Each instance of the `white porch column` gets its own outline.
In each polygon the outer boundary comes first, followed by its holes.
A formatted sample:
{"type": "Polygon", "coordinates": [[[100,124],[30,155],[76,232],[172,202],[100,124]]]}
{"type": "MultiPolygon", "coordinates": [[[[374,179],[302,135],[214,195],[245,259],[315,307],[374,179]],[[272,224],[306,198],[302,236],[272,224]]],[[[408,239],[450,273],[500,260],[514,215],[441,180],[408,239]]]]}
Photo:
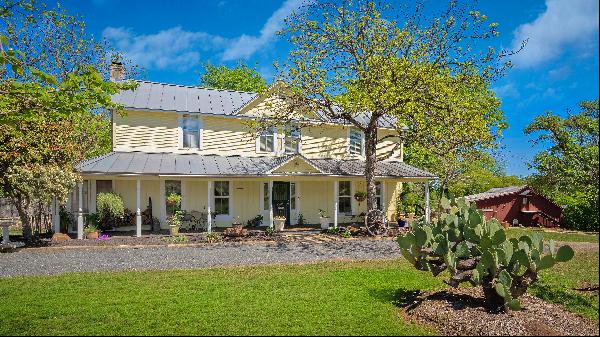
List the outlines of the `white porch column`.
{"type": "Polygon", "coordinates": [[[159,216],[159,220],[162,225],[166,224],[166,201],[165,192],[166,194],[165,180],[161,179],[159,185],[159,189],[160,191],[158,204],[159,216]]]}
{"type": "Polygon", "coordinates": [[[339,206],[338,208],[339,202],[339,182],[340,181],[336,180],[334,182],[334,212],[333,210],[334,218],[334,228],[337,228],[338,226],[338,212],[339,206]]]}
{"type": "Polygon", "coordinates": [[[136,181],[136,235],[137,237],[141,237],[142,233],[142,226],[141,209],[140,211],[141,205],[141,180],[138,178],[136,181]]]}
{"type": "Polygon", "coordinates": [[[270,179],[268,183],[269,209],[269,227],[273,228],[274,224],[273,204],[272,201],[273,185],[273,181],[271,180],[270,179]]]}
{"type": "Polygon", "coordinates": [[[82,182],[78,182],[78,200],[77,231],[77,239],[82,240],[83,238],[83,231],[84,227],[83,218],[83,212],[82,208],[83,202],[83,186],[82,182]]]}
{"type": "Polygon", "coordinates": [[[59,233],[60,231],[60,205],[56,197],[53,197],[52,206],[53,204],[53,214],[52,218],[54,233],[59,233]]]}
{"type": "Polygon", "coordinates": [[[212,197],[213,185],[213,181],[211,180],[212,181],[208,181],[207,196],[207,232],[210,233],[212,229],[212,217],[211,213],[212,209],[212,197]]]}
{"type": "MultiPolygon", "coordinates": [[[[302,214],[301,207],[301,198],[300,181],[298,180],[295,185],[296,191],[296,224],[297,224],[300,214],[302,214]]],[[[306,219],[302,219],[305,221],[306,221],[306,219]]]]}
{"type": "Polygon", "coordinates": [[[88,207],[89,209],[89,213],[96,213],[97,211],[97,202],[96,195],[97,197],[96,180],[94,179],[90,179],[89,182],[89,202],[90,202],[88,207]]]}
{"type": "Polygon", "coordinates": [[[429,223],[430,221],[430,208],[429,185],[429,181],[426,181],[425,184],[425,219],[426,223],[429,223]]]}

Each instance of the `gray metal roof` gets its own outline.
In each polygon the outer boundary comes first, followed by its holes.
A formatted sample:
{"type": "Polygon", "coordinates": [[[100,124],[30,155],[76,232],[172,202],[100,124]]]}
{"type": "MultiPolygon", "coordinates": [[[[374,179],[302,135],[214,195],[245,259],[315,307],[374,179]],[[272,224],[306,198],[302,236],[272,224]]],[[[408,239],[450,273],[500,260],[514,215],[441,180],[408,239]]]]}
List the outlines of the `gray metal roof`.
{"type": "MultiPolygon", "coordinates": [[[[76,169],[85,175],[97,174],[116,175],[161,175],[226,176],[270,176],[266,172],[274,170],[295,157],[301,158],[317,168],[321,173],[315,175],[330,176],[364,176],[365,162],[360,160],[332,159],[308,159],[301,155],[294,155],[282,157],[252,157],[159,153],[129,152],[111,152],[111,153],[84,161],[77,165],[76,169]]],[[[435,179],[435,175],[395,160],[384,160],[376,163],[376,176],[384,177],[435,179]]]]}
{"type": "Polygon", "coordinates": [[[122,91],[118,94],[112,95],[112,100],[116,103],[122,104],[125,108],[196,113],[201,113],[223,115],[231,115],[238,111],[257,97],[256,93],[195,87],[160,83],[145,81],[137,81],[139,85],[136,90],[122,91]]]}
{"type": "MultiPolygon", "coordinates": [[[[134,90],[123,91],[112,96],[112,100],[128,109],[135,109],[159,111],[168,111],[222,115],[234,115],[251,102],[259,97],[258,93],[187,86],[145,81],[137,81],[138,87],[134,90]]],[[[395,118],[388,117],[378,120],[378,126],[385,128],[395,128],[395,118]]],[[[324,113],[317,112],[317,116],[324,122],[340,124],[351,124],[345,120],[334,120],[326,117],[324,113]]],[[[355,119],[361,123],[367,124],[370,118],[370,112],[355,114],[355,119]]]]}
{"type": "Polygon", "coordinates": [[[529,186],[523,185],[519,186],[513,186],[497,188],[493,188],[485,192],[471,195],[465,196],[465,200],[470,202],[509,195],[521,192],[529,186]]]}

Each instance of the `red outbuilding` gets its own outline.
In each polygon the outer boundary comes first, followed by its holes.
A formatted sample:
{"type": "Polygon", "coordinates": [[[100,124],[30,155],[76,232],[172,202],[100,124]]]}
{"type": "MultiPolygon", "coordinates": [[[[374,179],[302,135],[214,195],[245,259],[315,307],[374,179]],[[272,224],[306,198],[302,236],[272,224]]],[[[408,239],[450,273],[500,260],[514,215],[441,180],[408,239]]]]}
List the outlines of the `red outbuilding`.
{"type": "Polygon", "coordinates": [[[482,210],[487,218],[495,218],[502,222],[506,222],[513,226],[517,225],[530,226],[556,227],[560,226],[562,219],[562,208],[544,196],[536,192],[531,188],[527,186],[510,186],[512,187],[494,188],[486,192],[472,195],[464,197],[468,201],[475,202],[478,208],[482,210]]]}

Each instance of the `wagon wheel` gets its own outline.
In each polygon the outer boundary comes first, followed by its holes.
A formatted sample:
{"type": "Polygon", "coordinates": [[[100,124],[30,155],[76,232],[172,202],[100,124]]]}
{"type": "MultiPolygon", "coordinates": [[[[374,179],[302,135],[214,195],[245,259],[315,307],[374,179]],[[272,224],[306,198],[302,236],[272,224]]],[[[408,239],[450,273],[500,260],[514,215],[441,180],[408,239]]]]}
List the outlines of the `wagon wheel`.
{"type": "Polygon", "coordinates": [[[388,230],[388,222],[386,218],[385,213],[378,209],[375,209],[368,211],[365,217],[365,226],[369,234],[373,236],[381,236],[386,234],[388,230]]]}

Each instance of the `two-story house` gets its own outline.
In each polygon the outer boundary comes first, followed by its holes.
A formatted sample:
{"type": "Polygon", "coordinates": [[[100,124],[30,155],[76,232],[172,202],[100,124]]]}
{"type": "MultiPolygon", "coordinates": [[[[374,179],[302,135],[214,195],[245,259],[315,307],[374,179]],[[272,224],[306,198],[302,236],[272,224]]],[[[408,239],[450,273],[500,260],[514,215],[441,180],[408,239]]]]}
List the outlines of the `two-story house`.
{"type": "MultiPolygon", "coordinates": [[[[77,167],[84,180],[72,194],[68,207],[79,216],[78,232],[80,238],[83,225],[81,213],[96,212],[96,194],[111,191],[121,195],[127,208],[137,211],[137,235],[142,229],[139,214],[152,201],[154,216],[159,217],[162,228],[166,228],[168,214],[167,195],[174,193],[181,196],[181,209],[188,211],[215,212],[217,217],[207,219],[209,226],[230,226],[235,219],[244,222],[262,214],[265,225],[272,225],[274,215],[285,215],[288,224],[296,224],[301,214],[306,224],[319,224],[320,210],[329,216],[335,224],[348,221],[350,216],[366,211],[366,201],[358,202],[353,196],[358,191],[366,191],[364,173],[364,136],[359,130],[348,125],[318,121],[312,126],[284,130],[275,128],[258,135],[247,121],[267,112],[270,98],[253,93],[183,86],[140,81],[137,90],[121,92],[113,98],[127,109],[126,115],[113,115],[113,152],[82,162],[77,167]]],[[[378,144],[377,153],[388,158],[378,162],[376,167],[378,204],[391,220],[396,212],[396,199],[400,193],[402,181],[425,182],[434,179],[434,175],[403,163],[403,148],[398,138],[387,138],[378,144]]],[[[382,125],[378,132],[382,138],[395,132],[391,126],[382,125]]]]}

